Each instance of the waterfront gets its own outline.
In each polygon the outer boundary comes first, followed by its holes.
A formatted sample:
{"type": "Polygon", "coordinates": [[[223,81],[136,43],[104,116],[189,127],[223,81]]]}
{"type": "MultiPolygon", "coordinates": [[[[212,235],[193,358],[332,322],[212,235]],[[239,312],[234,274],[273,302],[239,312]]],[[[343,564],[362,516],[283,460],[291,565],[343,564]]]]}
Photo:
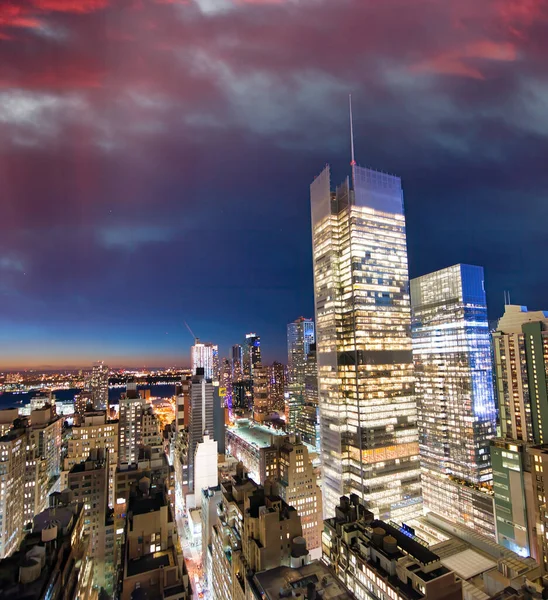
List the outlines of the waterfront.
{"type": "MultiPolygon", "coordinates": [[[[32,397],[44,393],[45,390],[37,390],[26,392],[5,392],[0,395],[0,409],[14,407],[18,408],[27,405],[32,397]]],[[[150,389],[152,397],[169,398],[175,394],[175,384],[158,384],[156,385],[139,385],[137,389],[141,390],[150,389]]],[[[78,388],[71,388],[69,389],[58,389],[52,391],[58,401],[63,402],[73,401],[74,396],[82,391],[78,388]]],[[[109,403],[117,404],[121,396],[125,391],[125,386],[121,386],[109,387],[109,403]]]]}

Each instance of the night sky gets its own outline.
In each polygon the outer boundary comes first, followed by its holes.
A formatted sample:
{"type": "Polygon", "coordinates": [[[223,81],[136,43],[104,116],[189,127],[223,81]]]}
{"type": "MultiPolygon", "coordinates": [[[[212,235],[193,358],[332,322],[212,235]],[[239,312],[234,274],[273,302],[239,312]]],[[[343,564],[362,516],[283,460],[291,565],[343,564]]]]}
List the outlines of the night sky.
{"type": "Polygon", "coordinates": [[[548,310],[548,2],[544,0],[71,0],[0,0],[0,368],[46,365],[85,365],[101,358],[113,365],[187,364],[191,339],[184,320],[202,340],[219,342],[223,354],[249,330],[260,334],[266,360],[286,360],[285,324],[313,312],[309,183],[329,161],[336,184],[349,173],[348,93],[353,93],[357,163],[400,175],[404,185],[411,277],[459,262],[484,265],[491,319],[501,315],[504,289],[510,290],[512,302],[548,310]]]}

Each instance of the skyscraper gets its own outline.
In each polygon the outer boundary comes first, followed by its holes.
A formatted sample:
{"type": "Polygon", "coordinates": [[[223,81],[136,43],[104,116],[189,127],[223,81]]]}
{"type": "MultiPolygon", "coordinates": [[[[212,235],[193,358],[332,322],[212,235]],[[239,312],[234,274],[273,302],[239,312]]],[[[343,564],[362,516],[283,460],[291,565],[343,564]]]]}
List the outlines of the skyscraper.
{"type": "Polygon", "coordinates": [[[205,378],[212,380],[218,380],[219,372],[219,363],[218,346],[211,343],[202,343],[197,338],[194,345],[191,349],[191,361],[192,375],[196,374],[198,368],[203,369],[205,378]]]}
{"type": "Polygon", "coordinates": [[[330,170],[327,166],[311,185],[315,307],[323,475],[324,515],[332,516],[341,496],[354,493],[363,498],[377,517],[402,520],[421,512],[420,473],[414,390],[406,239],[401,182],[398,177],[356,166],[353,160],[351,182],[347,178],[335,191],[331,191],[330,170]]]}
{"type": "Polygon", "coordinates": [[[241,345],[237,344],[232,346],[231,353],[232,377],[232,381],[239,381],[243,376],[243,350],[241,345]]]}
{"type": "Polygon", "coordinates": [[[188,448],[188,487],[190,492],[194,492],[194,483],[195,479],[194,466],[194,460],[197,445],[203,441],[204,434],[208,434],[213,438],[215,428],[214,423],[214,400],[219,401],[218,396],[217,388],[214,387],[210,379],[205,377],[202,369],[198,368],[196,374],[191,377],[190,384],[189,427],[188,448]]]}
{"type": "Polygon", "coordinates": [[[260,337],[254,333],[247,333],[243,350],[243,366],[244,378],[251,379],[253,378],[254,370],[257,365],[261,364],[261,354],[260,337]]]}
{"type": "Polygon", "coordinates": [[[495,364],[495,376],[499,413],[499,437],[492,442],[491,451],[495,500],[495,519],[497,542],[523,556],[532,555],[547,570],[548,564],[546,531],[547,513],[543,470],[547,461],[548,389],[546,374],[548,355],[548,311],[528,311],[526,306],[506,305],[504,313],[492,335],[495,364]]]}
{"type": "Polygon", "coordinates": [[[493,501],[486,484],[491,484],[492,474],[489,449],[490,441],[496,434],[496,409],[492,381],[492,368],[483,267],[459,264],[411,280],[413,352],[415,368],[415,388],[417,401],[423,497],[426,508],[489,536],[494,532],[493,501]]]}
{"type": "Polygon", "coordinates": [[[501,436],[505,438],[539,444],[548,442],[548,380],[546,375],[548,363],[548,311],[535,311],[529,312],[525,306],[506,305],[503,317],[499,321],[493,336],[496,380],[500,415],[501,436]]]}
{"type": "Polygon", "coordinates": [[[269,392],[274,410],[279,411],[284,411],[285,407],[285,394],[286,374],[285,365],[275,361],[272,365],[269,386],[269,392]]]}
{"type": "Polygon", "coordinates": [[[23,502],[25,486],[25,456],[26,444],[25,431],[21,429],[12,429],[0,438],[0,559],[8,556],[15,551],[18,547],[23,535],[23,526],[24,506],[23,502]]]}
{"type": "Polygon", "coordinates": [[[302,317],[287,325],[288,366],[287,371],[287,386],[288,392],[286,416],[288,431],[295,432],[297,419],[304,405],[304,399],[306,368],[306,364],[311,344],[315,342],[314,324],[313,320],[302,317]]]}
{"type": "Polygon", "coordinates": [[[93,407],[96,410],[108,409],[109,376],[109,368],[102,361],[93,366],[91,375],[89,385],[93,407]]]}
{"type": "Polygon", "coordinates": [[[142,423],[141,414],[147,403],[138,393],[136,384],[133,382],[128,382],[126,389],[126,393],[121,396],[119,403],[119,457],[120,463],[126,463],[130,464],[137,462],[139,446],[142,444],[142,423]]]}
{"type": "Polygon", "coordinates": [[[296,419],[296,431],[302,438],[307,443],[315,447],[318,452],[320,451],[320,439],[318,393],[318,374],[316,354],[316,343],[310,345],[310,349],[308,353],[305,370],[304,387],[304,403],[296,419]]]}

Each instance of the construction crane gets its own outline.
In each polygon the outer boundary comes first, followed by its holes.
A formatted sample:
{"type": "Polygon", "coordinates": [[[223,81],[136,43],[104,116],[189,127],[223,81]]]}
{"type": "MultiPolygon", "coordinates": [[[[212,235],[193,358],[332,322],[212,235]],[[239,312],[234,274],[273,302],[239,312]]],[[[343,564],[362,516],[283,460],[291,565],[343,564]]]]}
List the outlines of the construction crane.
{"type": "Polygon", "coordinates": [[[197,338],[190,327],[186,321],[184,321],[184,324],[191,335],[195,343],[199,342],[199,338],[197,338]]]}

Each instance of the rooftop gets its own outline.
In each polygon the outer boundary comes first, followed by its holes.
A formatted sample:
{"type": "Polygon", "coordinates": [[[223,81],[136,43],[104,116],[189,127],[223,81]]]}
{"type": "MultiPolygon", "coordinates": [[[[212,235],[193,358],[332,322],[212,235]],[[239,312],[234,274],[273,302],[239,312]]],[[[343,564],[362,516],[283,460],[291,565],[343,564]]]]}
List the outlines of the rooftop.
{"type": "Polygon", "coordinates": [[[127,576],[132,577],[150,571],[156,570],[162,567],[168,567],[171,563],[171,553],[168,551],[163,551],[146,555],[138,559],[129,560],[127,564],[127,576]]]}
{"type": "Polygon", "coordinates": [[[356,598],[347,589],[332,573],[325,564],[317,560],[299,568],[279,567],[256,574],[253,579],[255,585],[265,600],[278,600],[286,597],[296,590],[306,593],[308,585],[314,585],[317,591],[322,591],[322,600],[352,600],[356,598]]]}
{"type": "Polygon", "coordinates": [[[133,515],[139,515],[159,511],[161,507],[166,505],[166,502],[163,493],[160,492],[153,496],[143,497],[131,497],[129,501],[129,510],[133,512],[133,515]]]}
{"type": "Polygon", "coordinates": [[[276,430],[260,425],[256,424],[246,419],[243,419],[235,422],[237,423],[232,427],[227,428],[227,432],[231,433],[239,437],[248,443],[259,448],[267,448],[271,446],[273,436],[282,436],[286,435],[284,431],[276,430]]]}
{"type": "Polygon", "coordinates": [[[472,549],[468,549],[448,557],[442,558],[442,564],[456,573],[460,577],[465,580],[470,579],[479,574],[492,568],[497,567],[497,563],[472,549]]]}

